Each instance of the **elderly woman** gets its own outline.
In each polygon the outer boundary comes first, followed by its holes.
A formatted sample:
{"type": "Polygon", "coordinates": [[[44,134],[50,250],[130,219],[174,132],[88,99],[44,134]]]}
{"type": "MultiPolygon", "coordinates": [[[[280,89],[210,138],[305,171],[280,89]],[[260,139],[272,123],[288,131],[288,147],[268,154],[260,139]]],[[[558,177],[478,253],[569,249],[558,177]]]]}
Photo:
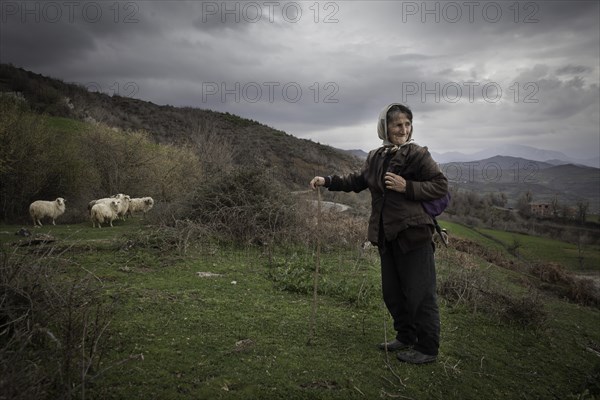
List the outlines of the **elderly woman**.
{"type": "Polygon", "coordinates": [[[384,301],[393,319],[396,337],[393,341],[377,345],[381,350],[398,351],[397,358],[405,362],[418,364],[434,362],[438,356],[440,324],[436,296],[436,280],[433,243],[434,221],[423,209],[421,202],[442,198],[448,191],[447,180],[426,148],[412,142],[413,126],[413,113],[407,106],[394,102],[380,113],[377,127],[379,138],[383,140],[383,146],[370,152],[361,171],[342,176],[314,177],[310,183],[312,190],[321,185],[332,191],[359,192],[368,188],[372,198],[372,208],[368,228],[368,240],[378,246],[381,262],[382,288],[384,301]]]}

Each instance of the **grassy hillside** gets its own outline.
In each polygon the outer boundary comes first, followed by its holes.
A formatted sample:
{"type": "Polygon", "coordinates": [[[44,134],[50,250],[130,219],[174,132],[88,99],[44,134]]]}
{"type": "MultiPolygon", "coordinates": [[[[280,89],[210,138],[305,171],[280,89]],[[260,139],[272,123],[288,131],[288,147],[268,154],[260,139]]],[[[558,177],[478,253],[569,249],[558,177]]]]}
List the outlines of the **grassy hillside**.
{"type": "Polygon", "coordinates": [[[581,272],[588,271],[594,271],[600,275],[600,245],[583,242],[579,245],[549,238],[504,231],[481,228],[474,229],[446,221],[440,224],[458,236],[482,243],[488,247],[505,250],[513,246],[518,245],[517,251],[523,260],[530,263],[541,262],[555,262],[573,271],[581,272]]]}
{"type": "MultiPolygon", "coordinates": [[[[597,329],[600,311],[597,307],[580,306],[550,292],[534,290],[534,278],[522,272],[516,258],[473,230],[449,223],[443,223],[452,233],[451,249],[437,248],[438,288],[442,327],[442,344],[438,362],[424,366],[405,365],[374,347],[394,334],[381,302],[377,251],[361,252],[330,238],[320,260],[318,307],[313,321],[314,241],[302,246],[267,248],[223,245],[210,240],[195,240],[185,247],[176,244],[188,231],[160,231],[135,219],[119,223],[112,229],[91,230],[87,225],[65,225],[35,230],[58,239],[47,246],[5,247],[17,240],[14,226],[0,226],[6,266],[28,257],[41,258],[50,278],[69,287],[88,278],[88,285],[96,287],[98,296],[93,309],[87,309],[87,321],[93,321],[95,307],[105,307],[107,318],[93,348],[86,339],[83,358],[91,363],[84,382],[76,369],[71,395],[91,399],[360,399],[367,398],[454,399],[592,398],[600,395],[600,333],[597,329]],[[513,268],[505,268],[482,256],[476,249],[483,249],[515,263],[513,268]]],[[[64,336],[59,319],[44,327],[64,344],[64,336]]],[[[45,335],[51,351],[41,356],[64,360],[65,354],[45,335]]],[[[81,348],[73,353],[73,368],[79,364],[81,348]]],[[[556,247],[556,243],[544,242],[547,248],[556,247]]],[[[598,249],[589,249],[597,257],[598,249]]]]}
{"type": "Polygon", "coordinates": [[[485,229],[481,229],[481,231],[495,238],[503,243],[507,247],[512,246],[516,240],[518,244],[518,252],[527,260],[533,261],[556,262],[574,271],[595,271],[600,273],[600,246],[596,245],[587,245],[579,246],[575,244],[567,243],[561,241],[521,234],[485,229]]]}

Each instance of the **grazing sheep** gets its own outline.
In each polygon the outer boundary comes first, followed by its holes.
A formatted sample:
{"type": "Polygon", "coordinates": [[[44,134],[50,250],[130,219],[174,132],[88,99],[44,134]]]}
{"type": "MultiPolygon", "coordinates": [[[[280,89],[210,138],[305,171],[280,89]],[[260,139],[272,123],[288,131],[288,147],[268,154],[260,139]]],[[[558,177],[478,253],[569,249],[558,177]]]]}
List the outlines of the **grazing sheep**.
{"type": "Polygon", "coordinates": [[[131,215],[136,212],[143,212],[144,218],[148,211],[152,208],[154,204],[154,200],[150,197],[144,197],[142,198],[132,198],[129,203],[127,214],[131,215]]]}
{"type": "Polygon", "coordinates": [[[91,209],[91,220],[94,228],[97,222],[99,228],[101,228],[101,224],[107,222],[113,227],[112,223],[118,216],[119,203],[122,201],[113,199],[108,203],[102,203],[94,204],[91,209]]]}
{"type": "Polygon", "coordinates": [[[55,220],[64,213],[66,208],[65,206],[66,200],[60,197],[53,201],[45,201],[41,200],[35,201],[29,205],[29,212],[31,217],[33,221],[34,226],[42,226],[41,219],[47,217],[52,219],[53,226],[55,224],[55,220]]]}

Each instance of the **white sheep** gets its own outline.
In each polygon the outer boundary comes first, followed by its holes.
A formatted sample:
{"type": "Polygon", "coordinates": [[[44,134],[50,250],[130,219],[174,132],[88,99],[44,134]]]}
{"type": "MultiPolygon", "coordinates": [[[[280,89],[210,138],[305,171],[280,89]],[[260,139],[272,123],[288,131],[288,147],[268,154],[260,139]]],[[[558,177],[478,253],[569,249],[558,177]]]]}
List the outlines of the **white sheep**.
{"type": "Polygon", "coordinates": [[[53,201],[37,200],[30,204],[29,208],[29,212],[31,217],[33,221],[34,226],[42,226],[41,219],[47,217],[52,219],[52,224],[55,225],[55,220],[65,212],[66,206],[65,207],[66,200],[60,197],[53,201]]]}
{"type": "Polygon", "coordinates": [[[91,210],[94,205],[102,203],[108,204],[114,200],[124,200],[120,205],[121,209],[119,211],[119,215],[124,221],[125,212],[126,214],[129,204],[130,196],[120,193],[107,198],[103,198],[90,201],[87,207],[89,212],[91,213],[91,210]]]}
{"type": "Polygon", "coordinates": [[[129,195],[122,195],[124,196],[119,199],[121,200],[119,204],[118,216],[124,221],[125,221],[125,217],[129,209],[131,199],[129,195]]]}
{"type": "Polygon", "coordinates": [[[93,205],[90,212],[93,225],[94,228],[97,222],[99,228],[101,228],[101,224],[107,222],[113,227],[112,223],[114,219],[118,218],[118,212],[120,200],[113,199],[108,203],[98,203],[93,205]]]}
{"type": "Polygon", "coordinates": [[[131,215],[136,212],[143,212],[145,218],[146,213],[151,210],[154,204],[154,200],[150,197],[143,197],[141,198],[131,198],[128,209],[127,214],[131,215]]]}

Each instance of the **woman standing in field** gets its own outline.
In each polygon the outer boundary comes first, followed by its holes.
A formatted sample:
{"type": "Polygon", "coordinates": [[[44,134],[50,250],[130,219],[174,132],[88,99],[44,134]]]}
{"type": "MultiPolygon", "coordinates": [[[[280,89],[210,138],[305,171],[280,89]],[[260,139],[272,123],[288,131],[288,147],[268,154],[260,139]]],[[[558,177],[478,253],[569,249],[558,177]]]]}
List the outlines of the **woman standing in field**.
{"type": "Polygon", "coordinates": [[[394,103],[385,108],[380,114],[377,127],[379,138],[383,140],[383,146],[370,152],[361,171],[342,176],[314,177],[309,184],[313,190],[322,185],[332,191],[359,192],[369,188],[372,198],[372,208],[368,228],[368,240],[378,246],[381,262],[382,288],[384,301],[393,319],[396,337],[393,341],[377,345],[382,350],[398,351],[397,358],[402,361],[417,364],[434,362],[438,356],[440,324],[436,296],[436,281],[433,240],[434,221],[424,210],[420,202],[442,198],[448,192],[448,182],[426,148],[412,142],[412,111],[405,105],[394,103]]]}

